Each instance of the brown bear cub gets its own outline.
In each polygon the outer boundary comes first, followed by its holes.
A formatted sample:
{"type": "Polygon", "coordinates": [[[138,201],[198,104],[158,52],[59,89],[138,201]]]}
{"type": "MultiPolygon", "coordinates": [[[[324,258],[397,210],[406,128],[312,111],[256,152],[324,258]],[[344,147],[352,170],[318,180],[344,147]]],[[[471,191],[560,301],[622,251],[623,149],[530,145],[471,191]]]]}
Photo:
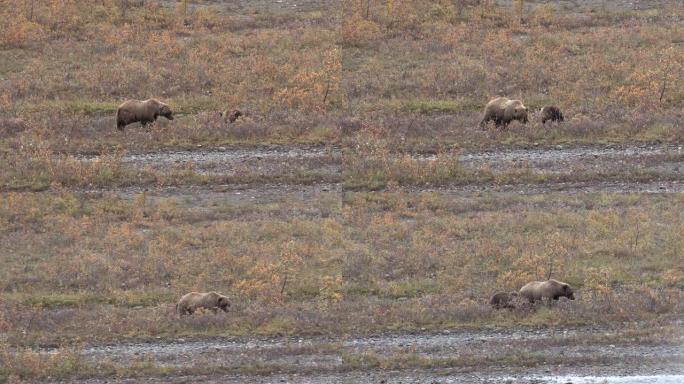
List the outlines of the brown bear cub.
{"type": "Polygon", "coordinates": [[[484,129],[489,121],[493,120],[497,128],[500,127],[506,128],[510,122],[516,120],[523,124],[528,123],[528,108],[519,100],[514,100],[503,97],[497,97],[488,102],[485,107],[482,120],[480,123],[480,127],[484,129]]]}
{"type": "Polygon", "coordinates": [[[560,109],[557,106],[553,105],[551,106],[546,106],[541,109],[541,116],[542,124],[546,124],[546,121],[557,122],[564,122],[564,117],[560,109]]]}
{"type": "Polygon", "coordinates": [[[215,313],[220,309],[227,313],[230,306],[230,302],[229,298],[217,292],[212,291],[206,293],[192,292],[185,295],[180,299],[176,306],[176,310],[180,315],[193,314],[198,309],[202,308],[210,310],[215,313]]]}
{"type": "Polygon", "coordinates": [[[144,128],[149,123],[155,122],[158,116],[162,116],[170,120],[174,119],[172,110],[168,105],[155,99],[148,99],[143,101],[135,100],[129,100],[121,104],[117,110],[117,129],[123,131],[125,126],[136,122],[140,122],[144,128]]]}
{"type": "Polygon", "coordinates": [[[566,297],[571,300],[575,300],[573,288],[571,288],[569,284],[552,279],[545,281],[534,281],[527,284],[522,287],[519,292],[520,296],[526,298],[530,303],[534,303],[535,301],[552,300],[556,301],[561,297],[566,297]]]}
{"type": "Polygon", "coordinates": [[[516,307],[513,303],[514,299],[518,296],[518,292],[512,291],[514,292],[498,292],[493,295],[490,300],[490,305],[496,309],[513,309],[516,307]]]}
{"type": "Polygon", "coordinates": [[[234,109],[236,110],[226,110],[222,112],[219,113],[220,116],[226,119],[231,123],[235,122],[240,116],[243,116],[243,114],[240,110],[234,109]]]}

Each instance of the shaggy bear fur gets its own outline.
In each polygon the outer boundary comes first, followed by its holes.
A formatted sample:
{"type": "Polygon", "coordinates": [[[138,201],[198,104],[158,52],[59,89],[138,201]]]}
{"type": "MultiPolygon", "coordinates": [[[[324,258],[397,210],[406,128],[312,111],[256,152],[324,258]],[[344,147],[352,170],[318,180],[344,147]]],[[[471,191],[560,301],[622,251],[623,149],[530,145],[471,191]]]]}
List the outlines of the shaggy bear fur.
{"type": "Polygon", "coordinates": [[[226,110],[218,114],[222,117],[225,118],[231,123],[235,122],[240,116],[243,116],[243,114],[240,110],[234,109],[236,110],[226,110]]]}
{"type": "Polygon", "coordinates": [[[541,301],[545,299],[549,300],[557,300],[561,297],[566,297],[571,300],[575,299],[573,290],[569,284],[552,279],[545,281],[534,281],[525,285],[520,289],[519,294],[530,302],[541,301]]]}
{"type": "Polygon", "coordinates": [[[496,128],[501,127],[506,128],[511,121],[516,120],[524,124],[528,123],[528,108],[519,100],[513,100],[503,97],[498,97],[488,102],[485,107],[482,121],[480,123],[480,127],[484,128],[489,120],[494,120],[496,128]]]}
{"type": "Polygon", "coordinates": [[[180,315],[193,314],[197,309],[202,308],[208,309],[215,313],[220,309],[227,313],[230,306],[230,302],[229,298],[216,292],[212,291],[206,293],[192,292],[185,295],[180,299],[176,306],[176,310],[180,315]]]}
{"type": "Polygon", "coordinates": [[[564,117],[560,109],[557,106],[554,105],[550,106],[546,106],[541,109],[541,120],[543,125],[547,121],[556,122],[560,122],[564,121],[564,117]]]}
{"type": "Polygon", "coordinates": [[[126,125],[138,122],[144,127],[149,123],[155,122],[158,116],[162,116],[170,120],[174,119],[172,110],[168,105],[155,99],[148,99],[143,101],[135,100],[129,100],[120,105],[117,110],[117,129],[123,131],[126,125]]]}
{"type": "Polygon", "coordinates": [[[514,298],[518,297],[518,292],[512,291],[514,292],[498,292],[493,295],[490,300],[490,305],[496,309],[514,309],[515,307],[513,303],[514,298]]]}

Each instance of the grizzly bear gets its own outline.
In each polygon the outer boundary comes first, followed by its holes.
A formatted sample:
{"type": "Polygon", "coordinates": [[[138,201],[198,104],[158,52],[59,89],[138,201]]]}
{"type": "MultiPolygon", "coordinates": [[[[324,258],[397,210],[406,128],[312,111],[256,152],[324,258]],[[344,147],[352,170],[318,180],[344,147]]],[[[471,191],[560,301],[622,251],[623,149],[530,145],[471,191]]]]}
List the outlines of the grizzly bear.
{"type": "Polygon", "coordinates": [[[546,121],[557,122],[564,122],[564,117],[560,109],[554,105],[550,106],[546,106],[541,109],[541,116],[542,124],[546,124],[546,121]]]}
{"type": "Polygon", "coordinates": [[[202,308],[208,309],[215,313],[220,309],[227,313],[230,306],[230,301],[228,297],[214,291],[205,293],[191,292],[183,296],[176,305],[176,310],[180,315],[193,314],[197,309],[202,308]]]}
{"type": "Polygon", "coordinates": [[[575,300],[573,288],[571,288],[569,284],[552,279],[545,281],[534,281],[527,284],[522,287],[519,292],[520,296],[526,298],[530,303],[534,303],[536,301],[541,301],[545,299],[549,301],[552,300],[556,301],[561,297],[566,297],[571,300],[575,300]]]}
{"type": "Polygon", "coordinates": [[[518,292],[513,291],[511,292],[498,292],[493,295],[490,300],[490,305],[496,309],[514,309],[515,307],[512,301],[518,296],[518,292]]]}
{"type": "Polygon", "coordinates": [[[158,116],[162,116],[170,120],[174,119],[172,110],[168,105],[153,98],[142,101],[136,100],[129,100],[120,105],[117,110],[117,129],[123,131],[126,125],[138,122],[144,127],[149,123],[155,122],[158,116]]]}
{"type": "Polygon", "coordinates": [[[480,128],[485,128],[488,121],[493,120],[497,128],[500,127],[506,128],[511,121],[516,120],[524,124],[528,123],[528,108],[519,100],[512,100],[505,97],[497,97],[488,102],[485,107],[482,121],[480,123],[480,128]]]}
{"type": "Polygon", "coordinates": [[[243,113],[239,110],[236,109],[231,111],[230,110],[226,110],[222,112],[219,113],[220,116],[226,119],[231,123],[235,122],[240,116],[243,116],[243,113]]]}

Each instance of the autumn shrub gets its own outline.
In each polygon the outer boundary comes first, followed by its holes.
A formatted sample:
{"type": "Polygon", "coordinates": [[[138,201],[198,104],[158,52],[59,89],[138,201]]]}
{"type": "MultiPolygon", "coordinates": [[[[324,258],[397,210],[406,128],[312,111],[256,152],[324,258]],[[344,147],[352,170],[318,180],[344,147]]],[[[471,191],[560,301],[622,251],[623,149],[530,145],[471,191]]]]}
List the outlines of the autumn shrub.
{"type": "Polygon", "coordinates": [[[235,108],[248,111],[269,132],[253,134],[250,140],[269,140],[292,141],[321,128],[299,123],[296,131],[281,132],[276,127],[284,113],[287,120],[298,117],[320,119],[337,110],[345,99],[341,87],[341,51],[335,47],[335,27],[330,24],[334,13],[310,12],[284,17],[268,13],[233,15],[204,5],[182,12],[161,2],[129,2],[123,13],[120,1],[87,1],[11,2],[17,7],[3,7],[3,29],[11,32],[2,36],[0,44],[8,49],[24,49],[8,65],[8,76],[0,84],[0,102],[7,117],[20,116],[35,123],[55,149],[64,150],[63,136],[68,136],[68,147],[91,151],[103,146],[130,148],[143,143],[115,134],[113,118],[117,105],[126,99],[156,97],[170,103],[179,116],[172,126],[178,125],[173,138],[146,142],[148,146],[182,145],[199,140],[220,140],[227,130],[215,131],[211,126],[201,127],[206,134],[189,137],[202,115],[235,108]],[[19,17],[11,17],[14,10],[20,10],[19,17]],[[30,3],[32,8],[30,12],[23,8],[30,3]]]}
{"type": "Polygon", "coordinates": [[[379,189],[389,185],[437,185],[449,183],[460,183],[486,177],[481,177],[475,172],[464,169],[459,162],[458,154],[452,153],[439,154],[422,158],[417,158],[408,154],[404,155],[393,153],[390,142],[380,140],[358,141],[354,146],[347,147],[344,156],[344,173],[345,185],[351,189],[360,188],[379,189]]]}
{"type": "MultiPolygon", "coordinates": [[[[654,20],[639,12],[630,13],[628,18],[608,18],[604,15],[561,9],[553,5],[526,5],[525,24],[519,25],[513,7],[482,4],[468,9],[461,18],[427,18],[419,23],[395,24],[393,37],[369,47],[352,50],[354,72],[347,82],[353,108],[366,121],[381,125],[391,135],[400,133],[405,126],[394,123],[398,120],[413,120],[423,133],[422,142],[432,142],[432,148],[448,143],[470,146],[517,142],[593,142],[603,140],[623,141],[653,139],[656,135],[669,140],[680,140],[662,130],[658,134],[642,123],[645,118],[668,120],[677,118],[681,103],[679,58],[684,57],[677,28],[673,28],[670,9],[658,12],[654,20]],[[529,125],[513,127],[509,132],[484,137],[477,128],[480,111],[489,98],[502,95],[520,98],[534,111],[547,104],[558,104],[564,112],[567,124],[561,130],[548,130],[540,125],[534,114],[529,125]],[[445,108],[406,108],[407,105],[448,105],[449,121],[442,117],[445,108]],[[417,118],[413,114],[417,111],[423,114],[417,118]]],[[[426,13],[412,12],[410,4],[406,7],[417,19],[426,13]]],[[[403,144],[410,148],[414,140],[408,140],[403,144]]]]}

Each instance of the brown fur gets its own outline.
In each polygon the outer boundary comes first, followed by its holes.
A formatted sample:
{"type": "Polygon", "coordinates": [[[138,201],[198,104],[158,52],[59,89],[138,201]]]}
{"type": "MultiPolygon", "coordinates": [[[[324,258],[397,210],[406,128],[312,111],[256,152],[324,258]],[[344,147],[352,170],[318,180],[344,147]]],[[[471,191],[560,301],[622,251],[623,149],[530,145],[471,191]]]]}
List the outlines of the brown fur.
{"type": "Polygon", "coordinates": [[[506,128],[511,121],[516,120],[524,124],[528,123],[528,108],[519,100],[512,100],[505,97],[497,97],[488,102],[485,107],[482,121],[480,123],[480,127],[484,128],[489,120],[493,120],[497,128],[500,127],[506,128]]]}
{"type": "Polygon", "coordinates": [[[561,297],[568,297],[571,301],[575,299],[573,290],[569,284],[552,279],[545,281],[534,281],[527,284],[520,289],[519,294],[533,304],[535,301],[550,300],[557,300],[561,297]]]}
{"type": "Polygon", "coordinates": [[[220,309],[227,313],[230,306],[230,302],[229,298],[217,292],[212,291],[207,293],[191,292],[183,296],[176,305],[176,310],[180,315],[193,314],[198,309],[203,308],[208,309],[215,313],[220,309]]]}
{"type": "Polygon", "coordinates": [[[174,119],[172,110],[168,105],[155,99],[148,99],[143,101],[135,100],[129,100],[121,104],[117,110],[117,129],[123,131],[126,125],[137,122],[141,123],[143,127],[150,123],[155,122],[158,116],[163,116],[170,120],[174,119]]]}
{"type": "Polygon", "coordinates": [[[222,112],[219,113],[220,116],[225,118],[231,123],[235,122],[240,116],[243,116],[243,114],[240,110],[234,109],[236,110],[226,110],[222,112]]]}
{"type": "Polygon", "coordinates": [[[546,121],[556,122],[560,122],[564,121],[564,117],[560,109],[554,105],[546,106],[541,109],[541,114],[542,124],[546,124],[546,121]]]}
{"type": "Polygon", "coordinates": [[[490,300],[490,304],[496,309],[514,309],[515,305],[513,303],[514,298],[518,297],[518,292],[512,291],[514,292],[498,292],[493,295],[490,300]]]}

